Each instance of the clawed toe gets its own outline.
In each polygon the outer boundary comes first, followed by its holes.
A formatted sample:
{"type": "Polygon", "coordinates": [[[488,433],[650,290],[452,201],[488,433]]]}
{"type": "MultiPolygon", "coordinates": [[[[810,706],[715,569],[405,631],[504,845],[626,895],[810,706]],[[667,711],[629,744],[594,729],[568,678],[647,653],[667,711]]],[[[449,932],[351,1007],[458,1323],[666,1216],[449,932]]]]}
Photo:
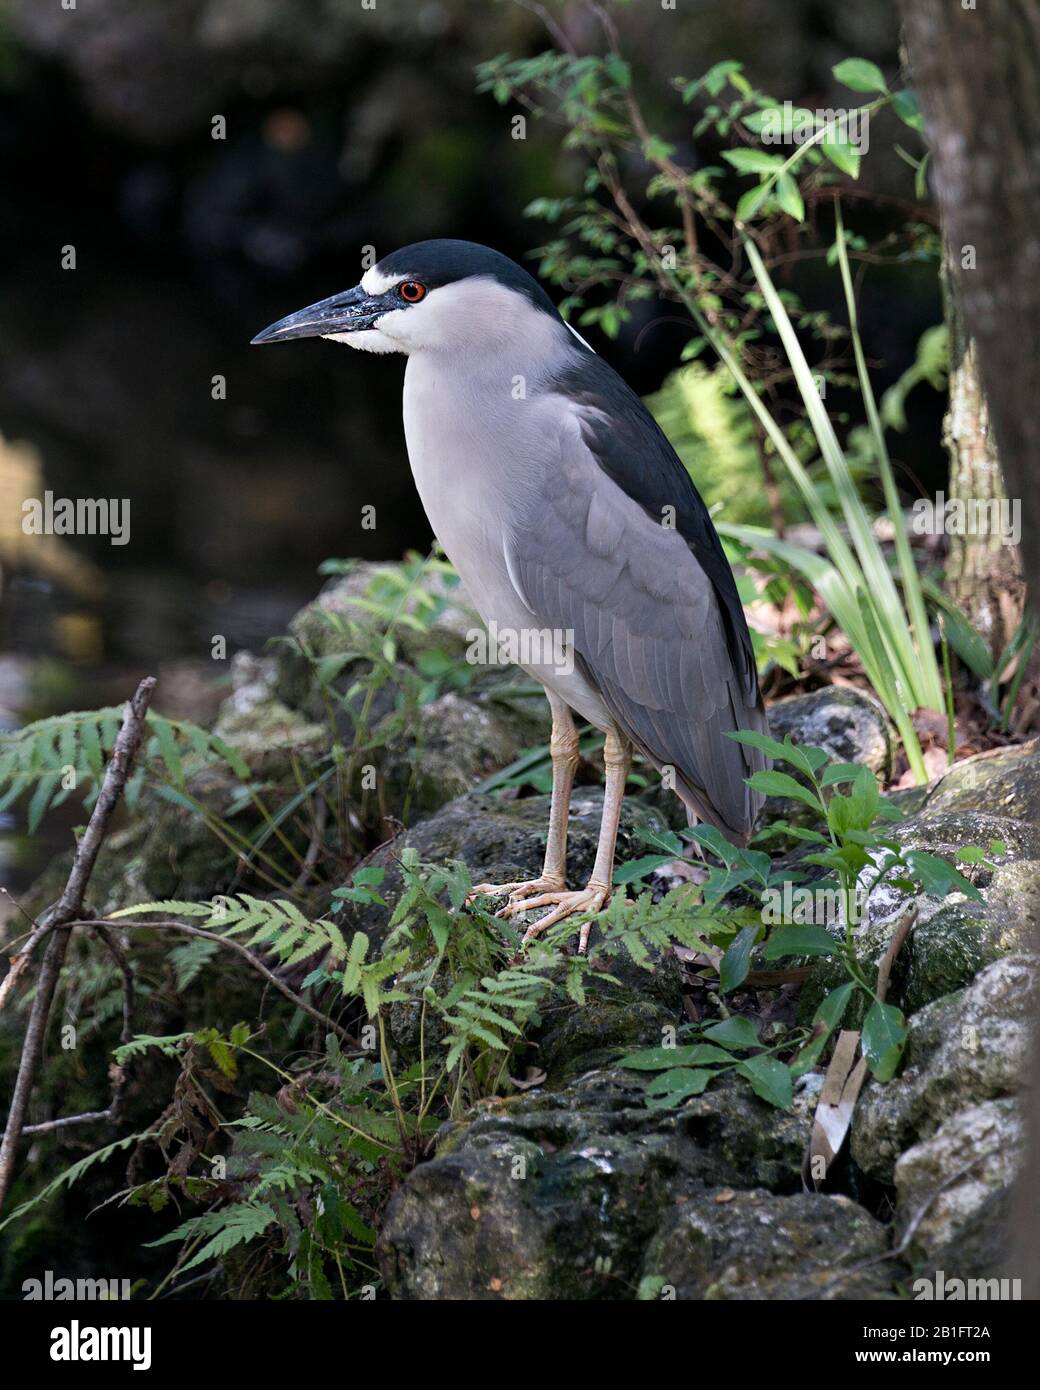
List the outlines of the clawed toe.
{"type": "MultiPolygon", "coordinates": [[[[503,910],[502,915],[510,911],[527,911],[537,907],[548,906],[553,909],[531,924],[524,933],[521,944],[526,945],[540,936],[550,927],[570,916],[578,914],[594,914],[600,911],[609,897],[609,889],[604,886],[590,883],[586,888],[576,891],[556,891],[543,894],[526,902],[503,910]]],[[[586,954],[592,923],[591,919],[580,925],[578,953],[586,954]]]]}
{"type": "MultiPolygon", "coordinates": [[[[532,896],[560,890],[563,886],[561,881],[541,875],[538,879],[501,884],[482,883],[473,886],[465,900],[467,906],[479,896],[484,895],[494,897],[509,894],[509,906],[513,906],[532,896]]],[[[495,915],[502,916],[506,915],[508,909],[505,908],[495,915]]]]}

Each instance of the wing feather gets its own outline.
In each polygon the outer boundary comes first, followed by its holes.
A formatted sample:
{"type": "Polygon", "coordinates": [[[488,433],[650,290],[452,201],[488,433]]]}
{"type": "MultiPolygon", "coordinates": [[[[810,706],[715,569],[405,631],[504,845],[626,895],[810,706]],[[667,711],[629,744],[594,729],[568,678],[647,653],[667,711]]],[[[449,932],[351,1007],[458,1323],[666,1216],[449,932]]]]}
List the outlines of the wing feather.
{"type": "Polygon", "coordinates": [[[540,625],[573,631],[576,656],[622,730],[658,768],[674,767],[679,791],[692,811],[737,840],[748,835],[762,798],[744,785],[744,778],[766,762],[758,752],[723,736],[735,728],[767,729],[752,664],[750,682],[744,644],[750,646],[739,605],[735,616],[728,594],[722,596],[691,545],[677,528],[663,526],[602,467],[585,434],[581,410],[562,398],[558,465],[546,470],[543,485],[514,517],[505,542],[510,576],[540,625]],[[742,629],[733,641],[733,625],[738,619],[742,629]]]}

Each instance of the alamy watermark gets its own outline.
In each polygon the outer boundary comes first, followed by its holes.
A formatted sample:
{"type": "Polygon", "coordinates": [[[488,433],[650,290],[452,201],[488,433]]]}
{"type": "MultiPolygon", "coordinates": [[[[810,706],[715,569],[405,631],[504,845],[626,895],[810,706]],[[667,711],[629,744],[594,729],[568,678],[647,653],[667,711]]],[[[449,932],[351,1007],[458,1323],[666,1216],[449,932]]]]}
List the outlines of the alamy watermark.
{"type": "Polygon", "coordinates": [[[911,530],[918,535],[989,536],[999,537],[1000,543],[1005,546],[1019,545],[1021,535],[1021,499],[995,498],[948,498],[940,490],[933,499],[923,498],[915,500],[912,509],[911,530]]]}
{"type": "Polygon", "coordinates": [[[52,1329],[50,1356],[51,1361],[80,1362],[131,1362],[133,1371],[151,1369],[151,1327],[95,1327],[72,1320],[68,1327],[59,1326],[52,1329]]]}
{"type": "Polygon", "coordinates": [[[126,498],[57,498],[48,489],[42,498],[26,498],[22,504],[22,532],[28,535],[109,535],[111,545],[125,545],[129,541],[130,519],[130,500],[126,498]]]}
{"type": "Polygon", "coordinates": [[[466,634],[467,645],[466,662],[475,665],[518,665],[525,668],[549,667],[558,675],[568,675],[574,672],[574,629],[540,628],[527,628],[515,629],[500,626],[492,619],[486,629],[469,629],[466,634]]]}
{"type": "Polygon", "coordinates": [[[131,1280],[127,1279],[105,1278],[72,1278],[57,1276],[50,1270],[45,1270],[42,1278],[29,1278],[22,1282],[23,1299],[27,1301],[126,1301],[130,1299],[131,1280]]]}
{"type": "Polygon", "coordinates": [[[821,142],[829,141],[852,148],[862,155],[867,155],[869,148],[869,111],[863,108],[809,109],[795,106],[791,101],[785,101],[782,106],[769,108],[761,113],[760,137],[764,145],[786,144],[803,145],[819,135],[821,142]]]}
{"type": "Polygon", "coordinates": [[[858,885],[849,895],[837,887],[829,888],[795,885],[788,881],[780,887],[776,886],[763,889],[761,915],[765,924],[809,924],[825,926],[848,922],[857,925],[866,920],[869,890],[858,885]]]}
{"type": "Polygon", "coordinates": [[[932,1277],[919,1277],[912,1282],[914,1300],[937,1301],[1016,1301],[1022,1299],[1022,1282],[1020,1278],[992,1278],[964,1279],[948,1277],[942,1269],[937,1269],[932,1277]]]}

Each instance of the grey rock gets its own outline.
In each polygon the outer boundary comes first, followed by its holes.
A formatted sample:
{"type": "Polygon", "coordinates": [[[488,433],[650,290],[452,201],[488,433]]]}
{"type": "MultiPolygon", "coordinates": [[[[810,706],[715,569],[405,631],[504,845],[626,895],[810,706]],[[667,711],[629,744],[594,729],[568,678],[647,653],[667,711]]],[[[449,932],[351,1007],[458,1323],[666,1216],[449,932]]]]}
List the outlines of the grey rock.
{"type": "Polygon", "coordinates": [[[771,734],[780,740],[789,734],[795,743],[823,748],[833,761],[862,763],[884,778],[890,774],[894,745],[892,731],[885,710],[874,697],[850,687],[828,686],[821,690],[776,701],[768,707],[768,721],[771,734]]]}
{"type": "Polygon", "coordinates": [[[593,1071],[562,1088],[534,1090],[512,1100],[484,1103],[467,1121],[444,1127],[434,1157],[414,1170],[391,1202],[379,1241],[379,1263],[393,1298],[510,1298],[569,1299],[631,1298],[646,1265],[646,1249],[677,1201],[703,1197],[706,1184],[797,1186],[799,1161],[811,1127],[813,1086],[804,1087],[791,1114],[776,1111],[733,1082],[670,1111],[649,1110],[644,1102],[644,1078],[628,1071],[593,1071]]]}
{"type": "Polygon", "coordinates": [[[1040,742],[1034,740],[1027,744],[995,750],[960,761],[948,770],[929,794],[927,806],[929,812],[983,812],[1040,824],[1040,742]]]}
{"type": "MultiPolygon", "coordinates": [[[[539,694],[533,697],[513,693],[528,680],[509,667],[473,665],[463,689],[448,689],[421,707],[417,718],[402,721],[397,712],[399,688],[389,679],[371,693],[350,696],[349,691],[371,666],[352,652],[381,640],[387,619],[374,616],[369,604],[379,604],[381,613],[401,602],[401,565],[365,563],[330,584],[292,620],[289,639],[278,646],[273,690],[278,700],[327,726],[330,687],[333,691],[337,731],[345,744],[352,744],[357,736],[351,720],[362,716],[371,733],[366,765],[375,770],[375,787],[363,785],[359,768],[353,810],[366,824],[380,830],[386,817],[407,822],[472,789],[516,760],[526,750],[548,741],[550,727],[548,704],[539,694]],[[339,698],[351,700],[353,716],[338,708],[339,698]]],[[[434,569],[423,573],[404,609],[422,619],[420,627],[401,621],[393,635],[401,660],[413,667],[436,654],[451,664],[461,663],[475,635],[484,629],[459,583],[434,569]]]]}
{"type": "Polygon", "coordinates": [[[990,909],[1012,925],[1014,939],[1022,944],[1034,938],[1040,926],[1040,860],[1019,860],[999,865],[993,875],[985,895],[990,909]]]}
{"type": "Polygon", "coordinates": [[[903,1073],[886,1084],[871,1082],[861,1096],[852,1127],[851,1152],[857,1164],[874,1179],[891,1185],[897,1160],[906,1149],[933,1136],[946,1119],[973,1105],[1016,1093],[1028,1062],[1034,1001],[1035,958],[1017,952],[986,967],[968,988],[933,1002],[911,1018],[903,1073]]]}
{"type": "MultiPolygon", "coordinates": [[[[461,860],[469,867],[473,881],[506,882],[539,876],[543,864],[548,821],[549,797],[530,797],[511,801],[473,792],[457,798],[402,833],[370,857],[369,862],[387,869],[381,892],[391,906],[400,897],[401,879],[397,862],[404,848],[414,848],[421,862],[443,863],[449,860],[461,860]]],[[[568,839],[567,878],[569,886],[582,886],[590,876],[595,857],[604,795],[601,787],[578,787],[572,797],[568,839]]],[[[624,802],[618,841],[618,861],[642,852],[641,830],[663,828],[659,815],[645,808],[637,798],[630,797],[624,802]]],[[[354,925],[378,936],[386,916],[384,909],[368,908],[358,914],[354,925]]]]}
{"type": "Polygon", "coordinates": [[[880,1299],[891,1297],[891,1266],[881,1259],[888,1246],[887,1231],[874,1217],[847,1197],[803,1194],[784,1196],[756,1191],[708,1194],[683,1203],[670,1211],[646,1253],[643,1279],[646,1296],[673,1291],[671,1297],[700,1300],[795,1300],[880,1299]]]}
{"type": "MultiPolygon", "coordinates": [[[[849,687],[830,686],[811,693],[792,696],[772,703],[767,711],[770,732],[777,740],[789,735],[796,744],[824,748],[832,762],[858,763],[866,766],[883,780],[887,780],[891,771],[894,748],[894,737],[885,711],[873,697],[849,687]]],[[[770,796],[766,799],[760,817],[760,825],[781,818],[793,824],[813,824],[816,818],[811,808],[795,798],[770,796]]],[[[808,780],[789,766],[784,770],[803,783],[808,780]]]]}
{"type": "MultiPolygon", "coordinates": [[[[975,844],[988,851],[993,842],[1003,842],[1004,851],[989,856],[995,871],[980,865],[959,865],[963,874],[981,890],[985,901],[977,902],[956,891],[943,900],[882,884],[870,894],[866,919],[854,928],[858,954],[870,973],[875,973],[904,914],[913,908],[918,918],[893,967],[888,1001],[911,1013],[940,997],[969,984],[982,968],[1010,952],[1028,947],[1038,908],[1035,892],[1038,827],[1024,821],[967,811],[933,813],[926,811],[893,827],[891,834],[906,847],[925,850],[954,862],[961,848],[975,844]]],[[[799,1021],[808,1024],[824,996],[847,978],[839,961],[819,956],[805,962],[810,971],[799,998],[799,1021]]],[[[855,1027],[862,1021],[863,1001],[859,999],[845,1024],[855,1027]]],[[[833,934],[839,935],[844,928],[836,923],[833,934]]]]}
{"type": "MultiPolygon", "coordinates": [[[[376,601],[390,607],[401,598],[401,589],[393,582],[403,568],[398,564],[361,562],[348,574],[329,581],[318,596],[292,619],[289,631],[292,641],[280,644],[277,653],[277,695],[288,704],[311,711],[320,707],[311,661],[332,661],[358,647],[351,627],[382,632],[386,625],[366,605],[376,601]]],[[[418,598],[405,607],[423,619],[422,627],[399,622],[393,632],[403,658],[413,662],[422,653],[437,649],[454,658],[462,658],[468,644],[467,634],[482,626],[460,583],[449,583],[445,575],[429,569],[415,587],[418,598]],[[435,605],[431,622],[427,600],[435,605]]],[[[348,677],[358,666],[354,663],[345,668],[348,677]]]]}
{"type": "Polygon", "coordinates": [[[897,1233],[907,1232],[913,1222],[907,1256],[917,1270],[942,1268],[953,1278],[985,1277],[998,1272],[1002,1247],[1013,1184],[1019,1172],[1024,1138],[1024,1126],[1019,1097],[1005,1097],[965,1108],[944,1121],[932,1137],[903,1152],[895,1165],[894,1176],[897,1195],[897,1233]]]}

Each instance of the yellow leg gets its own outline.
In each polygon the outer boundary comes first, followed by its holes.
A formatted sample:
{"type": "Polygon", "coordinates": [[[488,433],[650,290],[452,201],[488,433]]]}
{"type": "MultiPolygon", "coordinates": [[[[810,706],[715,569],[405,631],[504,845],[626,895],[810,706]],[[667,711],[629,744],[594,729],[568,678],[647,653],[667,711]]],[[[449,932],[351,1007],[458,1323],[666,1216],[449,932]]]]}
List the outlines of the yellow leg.
{"type": "MultiPolygon", "coordinates": [[[[538,937],[549,927],[571,915],[598,912],[610,898],[614,857],[626,781],[631,762],[631,745],[616,729],[611,729],[606,736],[604,759],[606,777],[603,810],[596,857],[591,877],[584,889],[576,892],[550,891],[524,902],[510,903],[500,915],[507,916],[536,907],[550,906],[554,909],[528,927],[523,939],[524,945],[538,937]]],[[[590,921],[582,924],[579,935],[579,954],[586,953],[592,925],[590,921]]]]}
{"type": "Polygon", "coordinates": [[[570,709],[558,696],[547,692],[552,712],[552,729],[550,747],[553,774],[550,813],[545,856],[542,874],[536,879],[503,884],[482,883],[474,886],[467,902],[481,894],[496,895],[509,894],[510,904],[519,903],[530,896],[563,889],[565,885],[566,851],[570,803],[574,777],[579,761],[579,740],[570,709]]]}

